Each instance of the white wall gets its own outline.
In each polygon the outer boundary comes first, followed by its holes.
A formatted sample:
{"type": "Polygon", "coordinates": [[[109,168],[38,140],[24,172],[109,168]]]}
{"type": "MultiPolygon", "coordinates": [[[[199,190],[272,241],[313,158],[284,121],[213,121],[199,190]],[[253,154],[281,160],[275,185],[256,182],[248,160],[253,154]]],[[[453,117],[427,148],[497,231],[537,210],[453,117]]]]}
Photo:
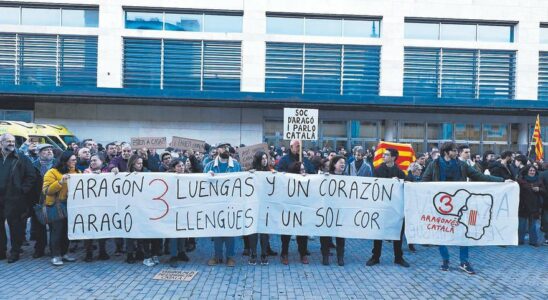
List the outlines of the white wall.
{"type": "Polygon", "coordinates": [[[380,96],[401,96],[403,92],[403,47],[409,46],[445,47],[477,49],[501,49],[518,51],[516,75],[516,99],[536,99],[538,78],[538,50],[548,51],[548,45],[539,45],[539,22],[548,22],[548,1],[544,0],[370,0],[178,0],[122,0],[118,1],[106,0],[23,0],[14,2],[80,4],[100,6],[100,29],[76,28],[49,28],[45,27],[0,25],[0,32],[23,32],[77,34],[98,34],[99,40],[98,85],[102,87],[122,87],[122,37],[136,37],[192,39],[242,40],[242,76],[241,91],[264,92],[265,49],[265,41],[382,45],[380,96]],[[227,33],[168,32],[124,29],[123,14],[123,7],[139,7],[229,10],[244,12],[243,33],[227,33]],[[266,12],[276,12],[322,14],[336,14],[383,17],[381,38],[350,38],[283,36],[266,34],[266,12]],[[501,43],[404,40],[404,17],[460,19],[470,19],[490,21],[507,21],[518,22],[515,43],[501,43]]]}

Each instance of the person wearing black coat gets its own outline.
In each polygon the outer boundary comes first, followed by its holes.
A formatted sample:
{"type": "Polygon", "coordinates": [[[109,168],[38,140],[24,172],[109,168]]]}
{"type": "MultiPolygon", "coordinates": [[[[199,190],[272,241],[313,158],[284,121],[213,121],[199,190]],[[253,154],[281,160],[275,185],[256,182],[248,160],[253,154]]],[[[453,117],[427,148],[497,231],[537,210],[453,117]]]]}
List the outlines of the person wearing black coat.
{"type": "MultiPolygon", "coordinates": [[[[375,176],[381,178],[394,178],[405,179],[406,175],[395,163],[400,153],[395,149],[390,148],[385,150],[383,155],[384,161],[374,172],[375,176]]],[[[411,266],[405,261],[403,257],[402,244],[402,239],[398,240],[394,240],[393,243],[394,254],[395,258],[394,262],[399,265],[405,267],[411,266]]],[[[380,263],[380,258],[382,250],[382,240],[374,240],[374,246],[372,252],[372,257],[367,261],[366,266],[372,266],[380,263]]]]}
{"type": "Polygon", "coordinates": [[[547,191],[540,177],[537,168],[531,165],[524,168],[518,181],[520,188],[520,198],[518,214],[519,218],[518,239],[520,245],[524,244],[525,231],[529,231],[529,244],[536,247],[538,246],[538,241],[537,226],[542,208],[542,203],[547,201],[548,195],[547,191]]]}
{"type": "Polygon", "coordinates": [[[501,155],[501,161],[495,161],[489,164],[489,171],[490,175],[503,178],[505,180],[512,179],[513,181],[516,177],[516,173],[515,175],[510,168],[512,161],[512,151],[504,151],[501,155]]]}
{"type": "MultiPolygon", "coordinates": [[[[548,246],[548,199],[545,198],[543,203],[543,207],[541,221],[541,228],[544,233],[544,240],[545,238],[544,244],[548,246]]],[[[544,172],[543,170],[540,174],[540,177],[545,188],[548,187],[548,162],[545,162],[543,165],[544,172]]]]}
{"type": "Polygon", "coordinates": [[[0,228],[0,260],[6,259],[7,241],[7,235],[3,224],[7,221],[10,231],[11,249],[7,263],[12,263],[18,260],[24,236],[25,221],[29,215],[30,200],[29,195],[33,188],[36,180],[36,172],[29,158],[15,149],[15,137],[10,134],[2,134],[0,138],[1,149],[0,154],[0,224],[2,224],[2,228],[0,228]]]}

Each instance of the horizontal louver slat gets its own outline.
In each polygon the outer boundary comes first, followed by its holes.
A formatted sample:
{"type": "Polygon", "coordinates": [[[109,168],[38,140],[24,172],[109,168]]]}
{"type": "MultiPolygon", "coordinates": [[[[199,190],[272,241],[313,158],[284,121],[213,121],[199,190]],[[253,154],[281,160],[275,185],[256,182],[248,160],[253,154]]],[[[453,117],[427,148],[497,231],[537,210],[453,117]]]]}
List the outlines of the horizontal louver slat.
{"type": "Polygon", "coordinates": [[[124,41],[124,62],[123,66],[124,74],[124,87],[143,88],[160,88],[161,64],[161,40],[145,39],[134,39],[126,38],[124,41]]]}
{"type": "Polygon", "coordinates": [[[190,41],[164,40],[164,89],[177,89],[200,90],[201,86],[201,65],[202,45],[202,41],[190,41]]]}
{"type": "Polygon", "coordinates": [[[63,36],[60,37],[60,86],[97,86],[97,37],[63,36]]]}
{"type": "Polygon", "coordinates": [[[440,49],[420,48],[405,48],[404,53],[404,95],[434,97],[438,96],[439,75],[440,53],[440,49]]]}
{"type": "Polygon", "coordinates": [[[272,92],[301,93],[302,89],[303,63],[303,54],[304,44],[267,43],[266,50],[266,67],[265,92],[272,92]]]}
{"type": "Polygon", "coordinates": [[[540,52],[539,55],[539,69],[538,92],[538,99],[541,100],[548,100],[548,52],[540,52]]]}
{"type": "Polygon", "coordinates": [[[16,34],[0,34],[0,85],[14,85],[16,82],[16,34]]]}
{"type": "Polygon", "coordinates": [[[20,73],[20,84],[23,85],[50,86],[57,86],[57,36],[51,35],[19,35],[18,45],[20,53],[19,59],[20,73]]]}
{"type": "Polygon", "coordinates": [[[379,95],[380,69],[380,47],[376,46],[350,46],[344,45],[344,56],[343,63],[344,67],[343,74],[343,94],[354,95],[379,95]]]}
{"type": "Polygon", "coordinates": [[[241,42],[228,42],[204,41],[203,58],[203,90],[221,90],[240,91],[241,66],[241,42]]]}

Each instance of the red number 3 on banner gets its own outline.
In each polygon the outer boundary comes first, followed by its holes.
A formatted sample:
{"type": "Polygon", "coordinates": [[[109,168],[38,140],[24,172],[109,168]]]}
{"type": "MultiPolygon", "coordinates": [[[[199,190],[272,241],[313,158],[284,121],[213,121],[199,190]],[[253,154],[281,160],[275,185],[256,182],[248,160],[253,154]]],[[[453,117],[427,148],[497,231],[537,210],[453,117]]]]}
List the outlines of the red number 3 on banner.
{"type": "Polygon", "coordinates": [[[153,179],[149,184],[149,186],[153,184],[155,182],[159,182],[163,183],[164,187],[164,191],[163,194],[158,197],[153,198],[152,200],[155,201],[159,201],[163,202],[166,208],[165,207],[165,211],[161,216],[154,218],[148,218],[151,220],[157,220],[161,219],[167,215],[169,211],[169,204],[163,198],[168,191],[168,186],[166,182],[162,179],[153,179]]]}
{"type": "Polygon", "coordinates": [[[446,214],[451,213],[453,209],[452,200],[451,196],[447,195],[443,195],[443,196],[439,198],[440,203],[445,207],[448,209],[445,209],[440,206],[438,206],[439,211],[442,213],[446,214]]]}

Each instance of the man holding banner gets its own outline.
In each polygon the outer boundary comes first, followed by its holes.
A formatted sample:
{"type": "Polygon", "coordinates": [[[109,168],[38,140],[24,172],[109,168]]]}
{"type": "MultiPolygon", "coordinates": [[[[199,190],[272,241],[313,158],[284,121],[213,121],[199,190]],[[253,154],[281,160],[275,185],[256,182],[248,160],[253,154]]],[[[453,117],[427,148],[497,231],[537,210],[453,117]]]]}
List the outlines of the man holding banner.
{"type": "MultiPolygon", "coordinates": [[[[423,182],[436,181],[467,181],[467,177],[472,181],[504,182],[503,178],[483,174],[477,171],[477,170],[461,160],[457,159],[458,151],[456,144],[452,142],[445,142],[441,147],[441,156],[432,162],[427,168],[422,179],[423,182]]],[[[459,268],[469,274],[475,274],[475,272],[468,260],[469,256],[469,248],[465,246],[460,246],[460,263],[459,268]]],[[[440,269],[443,271],[449,271],[449,254],[447,246],[439,246],[439,250],[443,260],[440,269]]]]}
{"type": "MultiPolygon", "coordinates": [[[[207,164],[204,168],[204,173],[210,173],[213,177],[215,173],[223,173],[240,172],[241,168],[239,163],[231,158],[229,154],[229,144],[222,143],[217,146],[217,157],[212,161],[207,164]]],[[[213,237],[214,245],[214,257],[208,261],[208,266],[214,266],[223,261],[223,244],[225,245],[226,251],[226,262],[228,267],[234,267],[236,263],[234,259],[235,251],[235,237],[213,237]]]]}
{"type": "MultiPolygon", "coordinates": [[[[385,150],[383,155],[384,161],[375,171],[375,176],[381,178],[392,178],[405,179],[406,175],[396,164],[399,154],[398,150],[391,148],[385,150]]],[[[398,240],[393,240],[393,246],[395,259],[394,261],[395,263],[404,267],[409,267],[410,265],[405,261],[403,257],[402,244],[402,239],[398,240]]],[[[382,251],[382,240],[374,240],[374,247],[372,251],[373,255],[366,263],[367,266],[372,266],[380,263],[380,258],[382,251]]]]}

